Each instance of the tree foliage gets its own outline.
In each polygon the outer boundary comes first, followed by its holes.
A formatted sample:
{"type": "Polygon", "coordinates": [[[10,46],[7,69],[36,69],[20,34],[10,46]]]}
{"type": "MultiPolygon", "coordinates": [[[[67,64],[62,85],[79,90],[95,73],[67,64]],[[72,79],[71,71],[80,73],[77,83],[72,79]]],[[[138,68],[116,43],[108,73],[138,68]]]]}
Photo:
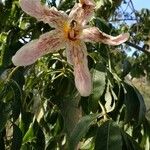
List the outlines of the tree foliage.
{"type": "MultiPolygon", "coordinates": [[[[139,90],[126,79],[129,75],[132,78],[144,76],[149,80],[150,76],[150,66],[149,37],[150,35],[149,30],[150,22],[149,18],[150,12],[147,8],[140,11],[135,11],[132,1],[96,0],[95,17],[91,20],[90,24],[95,25],[103,31],[110,34],[114,34],[128,31],[131,35],[129,41],[120,46],[114,47],[102,44],[87,44],[89,56],[89,67],[92,73],[93,87],[93,93],[88,97],[81,97],[75,87],[72,67],[68,64],[64,55],[63,51],[53,54],[48,54],[40,59],[34,64],[27,67],[17,67],[13,66],[11,59],[18,49],[31,40],[39,37],[39,35],[48,31],[52,30],[50,26],[41,22],[37,22],[36,19],[29,16],[23,12],[20,8],[18,0],[7,0],[0,2],[0,51],[1,55],[0,68],[0,149],[24,150],[29,149],[41,150],[66,149],[99,150],[103,149],[110,150],[136,150],[141,149],[146,150],[150,149],[150,123],[146,115],[146,108],[144,100],[139,90]],[[131,15],[128,11],[121,12],[121,3],[128,3],[132,6],[133,12],[131,15]],[[136,49],[131,58],[128,54],[133,46],[136,49]],[[128,20],[132,20],[132,24],[128,24],[128,20]]],[[[74,5],[75,1],[71,0],[60,1],[56,6],[57,1],[53,0],[46,3],[50,6],[55,6],[62,10],[68,11],[74,5]]],[[[42,1],[44,4],[46,1],[42,1]]]]}

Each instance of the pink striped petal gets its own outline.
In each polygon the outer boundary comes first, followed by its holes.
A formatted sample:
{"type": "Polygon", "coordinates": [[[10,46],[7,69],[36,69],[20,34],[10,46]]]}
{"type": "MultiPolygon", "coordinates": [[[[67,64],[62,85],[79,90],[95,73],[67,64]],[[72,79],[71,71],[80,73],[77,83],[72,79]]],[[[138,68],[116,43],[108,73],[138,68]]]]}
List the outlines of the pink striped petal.
{"type": "Polygon", "coordinates": [[[87,57],[86,45],[83,42],[79,41],[72,41],[67,44],[67,54],[70,54],[67,57],[69,61],[70,62],[74,65],[74,69],[75,83],[76,87],[81,95],[82,96],[89,96],[91,93],[92,89],[92,85],[91,76],[88,68],[87,57]]]}
{"type": "Polygon", "coordinates": [[[92,86],[91,75],[89,71],[88,65],[85,63],[86,64],[82,63],[80,64],[78,64],[74,66],[74,70],[75,82],[76,87],[81,95],[82,96],[84,96],[85,97],[90,95],[92,90],[92,86]]]}
{"type": "Polygon", "coordinates": [[[84,60],[83,58],[87,56],[87,52],[86,45],[82,42],[77,40],[75,41],[68,40],[66,43],[66,54],[67,60],[70,64],[75,65],[75,62],[79,61],[75,59],[84,60]]]}
{"type": "Polygon", "coordinates": [[[88,0],[80,0],[78,4],[77,2],[74,7],[72,9],[69,15],[69,18],[73,20],[75,20],[79,23],[83,25],[85,25],[91,18],[93,16],[95,5],[94,1],[88,0]]]}
{"type": "Polygon", "coordinates": [[[67,19],[67,15],[63,12],[62,11],[58,11],[55,7],[48,8],[47,6],[41,4],[40,1],[41,0],[20,0],[20,5],[23,11],[24,11],[31,16],[35,17],[38,21],[44,21],[42,22],[50,24],[53,27],[61,27],[67,19]]]}
{"type": "Polygon", "coordinates": [[[74,20],[78,22],[78,23],[82,23],[82,21],[84,17],[84,13],[82,7],[82,5],[78,3],[76,3],[73,8],[72,8],[70,13],[69,14],[69,18],[70,20],[74,20]]]}
{"type": "Polygon", "coordinates": [[[40,38],[36,40],[34,40],[25,45],[20,49],[16,52],[16,54],[12,57],[12,61],[15,66],[26,66],[32,64],[40,57],[48,53],[55,52],[61,49],[62,48],[64,48],[64,43],[62,39],[61,35],[58,31],[54,30],[53,31],[46,33],[40,36],[40,38]]]}
{"type": "Polygon", "coordinates": [[[82,4],[82,8],[84,9],[84,20],[85,18],[84,23],[85,24],[90,20],[93,15],[96,4],[95,4],[94,0],[79,0],[80,4],[82,4]]]}
{"type": "Polygon", "coordinates": [[[110,45],[119,45],[127,41],[129,37],[129,33],[124,33],[117,36],[112,36],[105,33],[101,31],[96,27],[88,27],[90,28],[83,29],[82,34],[80,38],[81,39],[85,41],[86,42],[99,42],[110,45]]]}

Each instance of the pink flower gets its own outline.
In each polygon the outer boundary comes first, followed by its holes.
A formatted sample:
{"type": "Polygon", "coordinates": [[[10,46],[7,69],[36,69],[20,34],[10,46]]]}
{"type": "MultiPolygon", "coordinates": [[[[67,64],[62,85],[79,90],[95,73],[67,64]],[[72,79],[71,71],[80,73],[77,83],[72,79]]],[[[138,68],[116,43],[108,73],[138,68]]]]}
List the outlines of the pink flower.
{"type": "Polygon", "coordinates": [[[87,57],[87,51],[86,47],[85,42],[100,42],[111,45],[118,45],[124,42],[129,38],[129,34],[127,33],[114,37],[106,34],[101,31],[96,27],[89,27],[85,25],[92,17],[94,12],[95,4],[93,0],[80,0],[78,4],[77,2],[68,16],[64,11],[59,11],[54,7],[49,8],[46,6],[41,4],[39,0],[20,0],[20,5],[23,11],[30,15],[34,17],[39,21],[44,21],[42,22],[47,23],[51,26],[55,28],[55,29],[40,36],[39,39],[34,40],[25,45],[19,50],[16,53],[13,57],[12,60],[15,66],[25,66],[29,65],[33,63],[40,57],[48,53],[58,52],[61,49],[66,48],[66,53],[68,62],[74,66],[75,85],[82,96],[90,96],[92,89],[92,85],[91,76],[88,68],[87,57]]]}

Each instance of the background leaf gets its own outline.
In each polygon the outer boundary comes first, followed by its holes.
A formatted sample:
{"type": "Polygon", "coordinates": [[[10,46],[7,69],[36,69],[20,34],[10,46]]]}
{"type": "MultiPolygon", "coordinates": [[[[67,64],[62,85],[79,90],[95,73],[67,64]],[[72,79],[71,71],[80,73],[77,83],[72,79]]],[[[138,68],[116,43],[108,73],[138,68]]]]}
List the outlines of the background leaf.
{"type": "Polygon", "coordinates": [[[122,150],[122,142],[121,133],[119,128],[116,124],[116,123],[110,120],[104,123],[98,128],[96,137],[95,142],[95,150],[114,150],[114,149],[118,150],[122,150]]]}

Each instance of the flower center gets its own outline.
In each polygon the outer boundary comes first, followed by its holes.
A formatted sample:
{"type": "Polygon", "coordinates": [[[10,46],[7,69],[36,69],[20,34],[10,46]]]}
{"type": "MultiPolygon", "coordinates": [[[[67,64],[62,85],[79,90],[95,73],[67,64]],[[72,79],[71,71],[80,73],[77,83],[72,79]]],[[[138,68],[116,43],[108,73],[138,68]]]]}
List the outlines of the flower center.
{"type": "Polygon", "coordinates": [[[70,40],[74,41],[78,39],[76,38],[78,38],[81,31],[81,28],[78,23],[74,20],[72,20],[69,25],[67,25],[64,27],[65,37],[70,40]]]}

